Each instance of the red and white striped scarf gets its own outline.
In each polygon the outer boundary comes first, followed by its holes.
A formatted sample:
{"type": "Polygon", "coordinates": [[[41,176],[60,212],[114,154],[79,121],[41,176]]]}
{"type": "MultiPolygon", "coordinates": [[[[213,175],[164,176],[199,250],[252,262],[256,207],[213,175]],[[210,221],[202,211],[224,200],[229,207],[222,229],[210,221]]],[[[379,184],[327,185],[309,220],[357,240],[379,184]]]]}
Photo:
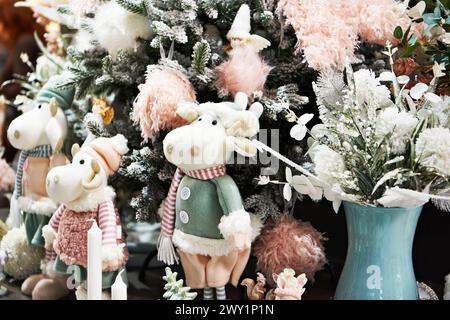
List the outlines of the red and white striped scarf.
{"type": "Polygon", "coordinates": [[[184,175],[187,175],[192,178],[200,180],[208,180],[225,175],[226,172],[225,165],[218,166],[212,167],[211,168],[187,171],[183,171],[178,167],[175,173],[168,194],[164,202],[163,208],[163,212],[161,226],[161,231],[165,236],[170,237],[173,235],[174,228],[175,210],[176,196],[179,185],[184,175]]]}

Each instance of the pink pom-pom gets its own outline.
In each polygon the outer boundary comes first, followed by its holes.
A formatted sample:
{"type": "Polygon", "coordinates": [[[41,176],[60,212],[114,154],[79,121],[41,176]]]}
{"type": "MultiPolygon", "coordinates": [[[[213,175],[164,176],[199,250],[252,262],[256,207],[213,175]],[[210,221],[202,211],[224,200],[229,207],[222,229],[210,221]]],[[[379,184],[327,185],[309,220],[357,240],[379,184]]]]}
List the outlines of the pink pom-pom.
{"type": "Polygon", "coordinates": [[[257,259],[257,270],[262,272],[273,286],[272,274],[278,274],[286,268],[291,268],[298,274],[305,273],[309,280],[313,281],[315,273],[323,268],[327,261],[324,250],[323,241],[326,240],[323,235],[308,223],[296,219],[288,215],[284,215],[275,221],[271,220],[264,226],[260,235],[257,239],[254,246],[254,253],[257,259]]]}
{"type": "Polygon", "coordinates": [[[247,96],[251,96],[254,92],[263,90],[266,80],[271,68],[268,64],[264,62],[260,56],[250,44],[244,47],[233,49],[233,53],[231,57],[220,65],[216,67],[215,71],[217,76],[216,81],[216,85],[224,95],[230,94],[233,96],[238,92],[244,92],[247,96]]]}
{"type": "Polygon", "coordinates": [[[15,180],[15,173],[14,171],[4,159],[0,159],[0,191],[10,191],[14,188],[15,180]]]}
{"type": "Polygon", "coordinates": [[[131,117],[134,122],[139,124],[141,129],[141,134],[145,141],[151,140],[154,141],[161,130],[170,130],[185,124],[187,122],[177,115],[176,110],[179,103],[186,102],[195,102],[196,98],[195,89],[185,75],[181,72],[177,70],[168,68],[159,68],[147,73],[145,83],[139,86],[140,93],[135,100],[131,117]]]}

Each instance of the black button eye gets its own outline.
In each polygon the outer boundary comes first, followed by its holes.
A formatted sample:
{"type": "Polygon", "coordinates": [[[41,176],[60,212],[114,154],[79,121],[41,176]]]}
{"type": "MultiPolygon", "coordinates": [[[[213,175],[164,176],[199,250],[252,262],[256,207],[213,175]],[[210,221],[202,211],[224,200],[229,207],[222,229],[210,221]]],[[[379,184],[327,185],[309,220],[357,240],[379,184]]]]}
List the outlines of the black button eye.
{"type": "Polygon", "coordinates": [[[198,118],[198,121],[201,121],[202,119],[203,118],[198,118]]]}
{"type": "Polygon", "coordinates": [[[43,108],[42,107],[42,105],[40,104],[36,107],[39,109],[43,108]]]}
{"type": "Polygon", "coordinates": [[[78,162],[82,165],[85,163],[85,159],[84,161],[83,159],[78,162]]]}
{"type": "Polygon", "coordinates": [[[215,125],[213,126],[217,125],[217,120],[213,120],[212,123],[212,125],[215,125]]]}

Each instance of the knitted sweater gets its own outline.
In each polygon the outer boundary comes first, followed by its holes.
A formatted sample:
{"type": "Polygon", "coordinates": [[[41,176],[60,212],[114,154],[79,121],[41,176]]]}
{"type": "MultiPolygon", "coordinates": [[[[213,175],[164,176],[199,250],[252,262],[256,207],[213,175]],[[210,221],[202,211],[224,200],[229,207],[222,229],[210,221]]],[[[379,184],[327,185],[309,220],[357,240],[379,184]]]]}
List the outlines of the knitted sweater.
{"type": "MultiPolygon", "coordinates": [[[[121,229],[121,224],[119,215],[112,201],[108,200],[100,203],[96,209],[88,211],[77,212],[68,208],[62,204],[50,219],[49,226],[58,234],[54,243],[54,250],[61,260],[68,265],[79,265],[85,267],[87,266],[87,234],[92,224],[92,219],[96,220],[102,232],[102,242],[103,248],[114,248],[126,243],[126,238],[121,229]]],[[[128,252],[126,246],[124,246],[122,255],[119,262],[122,266],[128,258],[128,252]]],[[[55,256],[52,250],[46,250],[46,258],[50,260],[55,256]]],[[[114,271],[116,270],[105,270],[103,271],[114,271]]]]}

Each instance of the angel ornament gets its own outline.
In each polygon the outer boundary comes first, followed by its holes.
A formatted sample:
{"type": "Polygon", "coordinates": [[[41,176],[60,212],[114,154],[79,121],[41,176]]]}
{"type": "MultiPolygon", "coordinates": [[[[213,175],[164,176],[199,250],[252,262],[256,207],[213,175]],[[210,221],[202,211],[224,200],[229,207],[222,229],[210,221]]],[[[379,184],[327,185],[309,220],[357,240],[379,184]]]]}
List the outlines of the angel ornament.
{"type": "Polygon", "coordinates": [[[228,52],[229,56],[235,54],[237,48],[252,47],[256,53],[270,46],[271,42],[261,36],[254,34],[250,34],[251,28],[250,19],[250,9],[248,5],[244,4],[239,8],[232,25],[229,31],[226,36],[230,43],[231,48],[228,52]]]}

